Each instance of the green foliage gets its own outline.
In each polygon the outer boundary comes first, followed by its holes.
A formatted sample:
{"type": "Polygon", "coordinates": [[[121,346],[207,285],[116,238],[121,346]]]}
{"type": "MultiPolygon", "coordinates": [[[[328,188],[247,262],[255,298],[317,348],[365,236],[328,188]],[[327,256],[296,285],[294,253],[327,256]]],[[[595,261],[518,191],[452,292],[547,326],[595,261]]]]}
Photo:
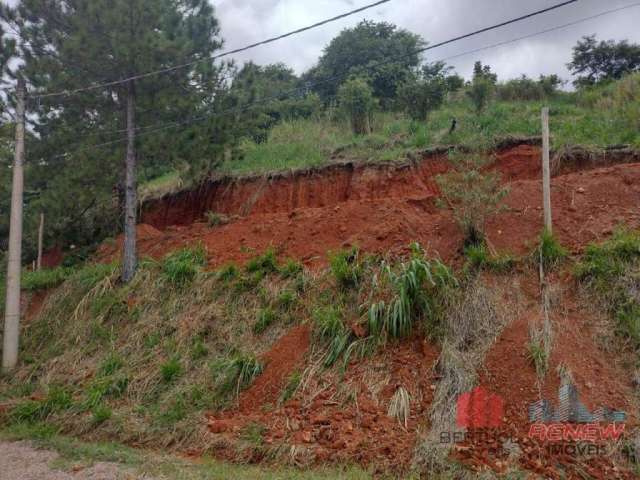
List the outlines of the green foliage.
{"type": "Polygon", "coordinates": [[[425,329],[427,334],[436,335],[441,324],[444,302],[451,289],[457,286],[457,281],[449,268],[438,260],[432,260],[426,259],[419,245],[412,245],[413,254],[411,260],[406,263],[401,263],[397,273],[388,264],[383,267],[382,275],[391,285],[394,294],[391,300],[371,303],[368,309],[367,315],[369,334],[373,336],[396,338],[405,338],[412,333],[414,325],[418,319],[425,319],[425,329]]]}
{"type": "Polygon", "coordinates": [[[318,338],[323,341],[328,345],[328,351],[324,361],[324,366],[329,367],[333,365],[347,349],[351,343],[352,335],[351,331],[346,327],[342,319],[342,312],[337,308],[332,306],[328,307],[318,308],[313,311],[313,317],[315,324],[318,338]]]}
{"type": "Polygon", "coordinates": [[[376,105],[376,101],[373,95],[373,91],[365,79],[356,77],[351,77],[339,88],[338,95],[339,102],[346,115],[350,120],[353,133],[357,135],[365,135],[371,133],[371,118],[376,105]]]}
{"type": "Polygon", "coordinates": [[[191,356],[192,360],[196,361],[206,357],[208,355],[209,351],[204,342],[201,338],[197,338],[194,342],[191,351],[191,356]]]}
{"type": "Polygon", "coordinates": [[[453,171],[436,177],[436,181],[442,193],[446,206],[452,209],[453,215],[465,234],[465,246],[474,245],[481,245],[484,241],[484,234],[487,220],[498,213],[501,209],[501,201],[509,191],[501,185],[500,175],[494,172],[488,172],[482,168],[488,164],[488,158],[475,154],[456,154],[449,157],[453,164],[453,171]]]}
{"type": "Polygon", "coordinates": [[[552,234],[545,229],[541,235],[539,246],[536,251],[537,261],[541,261],[544,268],[547,269],[552,269],[568,256],[568,252],[567,251],[552,234]]]}
{"type": "Polygon", "coordinates": [[[547,76],[541,75],[538,81],[529,78],[523,74],[520,78],[511,80],[497,85],[496,92],[498,100],[511,102],[516,101],[542,101],[557,93],[559,87],[564,82],[556,75],[551,75],[547,76]]]}
{"type": "Polygon", "coordinates": [[[263,309],[259,310],[257,317],[256,323],[254,325],[253,330],[255,334],[262,334],[276,319],[276,314],[272,309],[268,308],[263,309]]]}
{"type": "Polygon", "coordinates": [[[572,60],[568,65],[569,70],[578,78],[573,83],[579,87],[589,86],[599,82],[619,79],[629,73],[640,71],[640,44],[630,44],[626,39],[619,42],[612,40],[598,42],[595,35],[585,36],[574,46],[572,60]]]}
{"type": "Polygon", "coordinates": [[[240,272],[239,268],[234,264],[227,264],[221,268],[218,272],[218,278],[222,281],[226,283],[230,282],[230,281],[235,279],[239,276],[240,272]]]}
{"type": "Polygon", "coordinates": [[[50,387],[45,398],[40,400],[28,400],[18,403],[9,413],[9,419],[13,422],[25,422],[32,423],[46,420],[48,416],[53,413],[71,408],[73,404],[71,394],[63,388],[59,387],[50,387]]]}
{"type": "Polygon", "coordinates": [[[96,425],[101,424],[108,420],[112,417],[112,410],[108,406],[102,405],[98,405],[92,409],[92,422],[96,425]]]}
{"type": "Polygon", "coordinates": [[[43,269],[39,271],[25,271],[22,276],[21,286],[23,290],[33,291],[46,289],[50,289],[56,287],[65,281],[73,272],[72,270],[64,267],[58,267],[53,269],[43,269]]]}
{"type": "Polygon", "coordinates": [[[426,67],[421,74],[413,77],[398,89],[398,99],[403,108],[414,121],[426,121],[429,113],[439,108],[443,104],[450,85],[447,83],[446,70],[443,63],[440,68],[435,70],[426,67]]]}
{"type": "Polygon", "coordinates": [[[245,354],[239,353],[230,358],[224,365],[225,377],[225,381],[222,388],[226,392],[235,390],[237,392],[249,386],[257,376],[261,374],[264,367],[260,361],[252,354],[245,354]]]}
{"type": "Polygon", "coordinates": [[[357,287],[362,277],[362,266],[359,260],[359,253],[358,248],[354,247],[349,250],[343,250],[329,254],[330,267],[338,285],[342,289],[347,289],[357,287]]]}
{"type": "Polygon", "coordinates": [[[301,274],[303,270],[303,265],[299,262],[293,259],[289,259],[280,269],[280,274],[283,279],[287,279],[294,278],[301,274]]]}
{"type": "Polygon", "coordinates": [[[548,369],[548,362],[549,360],[546,351],[542,342],[533,340],[528,344],[528,353],[530,361],[532,362],[535,368],[537,373],[540,377],[544,376],[548,369]]]}
{"type": "Polygon", "coordinates": [[[285,403],[292,398],[295,394],[302,380],[302,375],[299,371],[295,371],[288,377],[287,383],[280,396],[279,400],[281,404],[285,403]]]}
{"type": "Polygon", "coordinates": [[[472,245],[467,245],[464,249],[464,255],[467,260],[470,267],[474,269],[487,269],[498,273],[502,273],[510,271],[515,267],[516,259],[509,255],[493,255],[489,252],[485,243],[480,244],[472,245]]]}
{"type": "Polygon", "coordinates": [[[208,211],[204,214],[207,220],[207,224],[211,227],[215,227],[227,224],[230,221],[226,215],[210,211],[208,211]]]}
{"type": "Polygon", "coordinates": [[[103,376],[110,376],[123,367],[124,363],[121,357],[116,353],[112,353],[107,356],[100,366],[98,370],[98,375],[103,376]]]}
{"type": "Polygon", "coordinates": [[[181,375],[183,370],[179,357],[174,356],[161,365],[160,368],[161,377],[165,383],[170,383],[177,379],[181,375]]]}
{"type": "Polygon", "coordinates": [[[494,92],[495,86],[490,80],[481,76],[473,79],[469,88],[466,93],[474,106],[477,114],[479,114],[483,112],[487,106],[494,92]]]}
{"type": "Polygon", "coordinates": [[[412,70],[420,64],[420,55],[418,51],[425,43],[420,36],[389,23],[364,20],[354,27],[345,29],[326,46],[316,66],[302,78],[318,84],[313,87],[325,102],[332,98],[337,92],[340,80],[350,76],[369,76],[374,95],[386,106],[392,104],[396,97],[397,89],[410,75],[412,70]],[[387,63],[389,58],[397,58],[392,64],[387,63]],[[370,67],[387,61],[384,66],[370,67]]]}
{"type": "Polygon", "coordinates": [[[166,279],[172,284],[178,287],[183,287],[191,283],[200,270],[206,263],[206,253],[201,246],[196,248],[188,248],[174,252],[165,257],[162,264],[163,273],[166,279]]]}
{"type": "Polygon", "coordinates": [[[277,272],[278,270],[278,265],[275,251],[271,248],[269,248],[261,255],[253,258],[248,261],[246,265],[246,271],[249,273],[260,273],[265,275],[277,272]]]}

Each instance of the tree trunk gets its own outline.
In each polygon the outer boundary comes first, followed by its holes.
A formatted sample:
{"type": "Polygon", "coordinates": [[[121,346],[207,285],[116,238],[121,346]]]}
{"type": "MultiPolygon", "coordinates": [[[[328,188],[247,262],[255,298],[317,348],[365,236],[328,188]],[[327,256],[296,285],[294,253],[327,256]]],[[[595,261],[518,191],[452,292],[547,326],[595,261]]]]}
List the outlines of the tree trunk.
{"type": "Polygon", "coordinates": [[[40,213],[40,221],[38,233],[38,241],[37,264],[37,270],[40,271],[42,267],[43,246],[44,226],[44,213],[40,213]]]}
{"type": "Polygon", "coordinates": [[[127,83],[126,113],[127,123],[126,177],[125,178],[125,201],[124,224],[124,246],[122,258],[123,262],[122,277],[123,282],[127,283],[131,281],[135,274],[137,264],[136,241],[137,194],[136,173],[135,119],[135,85],[133,79],[127,83]]]}
{"type": "Polygon", "coordinates": [[[23,199],[24,177],[23,169],[25,145],[25,103],[26,89],[24,80],[19,76],[17,90],[15,160],[14,158],[9,238],[6,298],[6,306],[3,339],[2,372],[8,372],[14,369],[18,359],[20,310],[21,255],[23,218],[23,199]]]}

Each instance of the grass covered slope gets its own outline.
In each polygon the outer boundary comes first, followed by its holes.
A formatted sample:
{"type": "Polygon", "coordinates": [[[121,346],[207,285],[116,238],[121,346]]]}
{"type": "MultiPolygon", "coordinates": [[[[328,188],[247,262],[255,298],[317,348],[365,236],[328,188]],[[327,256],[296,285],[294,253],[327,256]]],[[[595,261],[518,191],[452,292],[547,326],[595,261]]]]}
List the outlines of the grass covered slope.
{"type": "Polygon", "coordinates": [[[372,134],[362,136],[353,135],[346,120],[327,114],[318,118],[285,122],[275,126],[270,132],[267,140],[261,144],[246,139],[241,145],[239,159],[225,163],[221,169],[226,173],[236,174],[263,173],[286,169],[325,165],[336,157],[375,161],[389,161],[403,158],[412,151],[438,145],[463,145],[476,148],[491,148],[493,142],[508,136],[540,136],[540,113],[542,106],[549,106],[553,147],[556,151],[567,146],[579,146],[596,149],[612,145],[628,144],[636,148],[640,147],[638,118],[640,106],[640,73],[614,83],[575,93],[559,93],[544,101],[508,100],[495,99],[481,112],[477,114],[471,102],[462,92],[454,95],[441,108],[430,114],[427,122],[414,122],[402,113],[381,112],[374,114],[372,134]],[[457,122],[456,130],[449,135],[451,121],[455,118],[457,122]]]}

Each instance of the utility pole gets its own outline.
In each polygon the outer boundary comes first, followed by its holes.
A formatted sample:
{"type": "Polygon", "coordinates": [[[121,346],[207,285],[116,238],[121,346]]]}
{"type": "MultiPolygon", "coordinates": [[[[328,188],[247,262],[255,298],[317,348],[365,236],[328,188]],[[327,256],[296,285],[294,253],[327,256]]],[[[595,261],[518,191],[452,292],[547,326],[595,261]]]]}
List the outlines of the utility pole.
{"type": "Polygon", "coordinates": [[[24,79],[19,75],[17,82],[17,89],[15,149],[11,205],[7,278],[6,299],[6,305],[3,338],[2,372],[8,372],[14,369],[17,363],[18,357],[20,313],[21,250],[22,242],[23,202],[24,174],[23,170],[25,149],[25,107],[26,87],[24,79]]]}
{"type": "Polygon", "coordinates": [[[123,282],[127,283],[131,281],[135,275],[137,259],[136,258],[136,234],[137,200],[136,169],[135,118],[135,87],[134,80],[130,80],[127,84],[126,107],[127,129],[126,166],[125,183],[125,201],[124,224],[124,242],[122,259],[123,263],[122,278],[123,282]]]}
{"type": "Polygon", "coordinates": [[[40,213],[40,221],[38,233],[38,247],[37,266],[37,270],[40,271],[42,267],[43,244],[44,228],[44,213],[40,213]]]}
{"type": "Polygon", "coordinates": [[[549,108],[545,106],[542,110],[542,136],[543,140],[542,153],[543,192],[544,222],[544,226],[548,233],[552,234],[552,221],[550,187],[550,142],[549,119],[549,108]]]}

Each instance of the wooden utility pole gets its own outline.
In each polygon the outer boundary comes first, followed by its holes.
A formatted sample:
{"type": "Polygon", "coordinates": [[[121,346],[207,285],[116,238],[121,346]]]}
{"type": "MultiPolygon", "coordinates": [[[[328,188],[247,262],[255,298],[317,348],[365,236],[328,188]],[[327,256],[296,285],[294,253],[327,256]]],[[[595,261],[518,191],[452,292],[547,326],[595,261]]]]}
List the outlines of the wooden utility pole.
{"type": "Polygon", "coordinates": [[[42,267],[43,244],[44,228],[44,213],[40,213],[40,221],[38,233],[38,247],[37,266],[37,270],[40,271],[42,267]]]}
{"type": "Polygon", "coordinates": [[[122,259],[123,263],[122,278],[123,282],[127,283],[131,281],[135,274],[137,261],[136,246],[137,189],[136,180],[136,156],[135,133],[135,85],[133,80],[130,80],[127,85],[126,106],[127,130],[126,167],[125,184],[125,201],[124,224],[124,241],[122,259]]]}
{"type": "Polygon", "coordinates": [[[551,191],[550,188],[550,142],[549,119],[549,108],[545,106],[542,110],[542,137],[543,141],[542,150],[542,163],[543,185],[544,226],[549,233],[552,233],[551,191]]]}
{"type": "Polygon", "coordinates": [[[24,79],[19,75],[17,82],[17,90],[15,148],[11,204],[6,297],[6,304],[3,339],[2,372],[8,372],[14,369],[17,363],[18,357],[20,313],[21,249],[22,241],[23,204],[24,174],[23,170],[25,147],[25,106],[26,88],[24,79]]]}

